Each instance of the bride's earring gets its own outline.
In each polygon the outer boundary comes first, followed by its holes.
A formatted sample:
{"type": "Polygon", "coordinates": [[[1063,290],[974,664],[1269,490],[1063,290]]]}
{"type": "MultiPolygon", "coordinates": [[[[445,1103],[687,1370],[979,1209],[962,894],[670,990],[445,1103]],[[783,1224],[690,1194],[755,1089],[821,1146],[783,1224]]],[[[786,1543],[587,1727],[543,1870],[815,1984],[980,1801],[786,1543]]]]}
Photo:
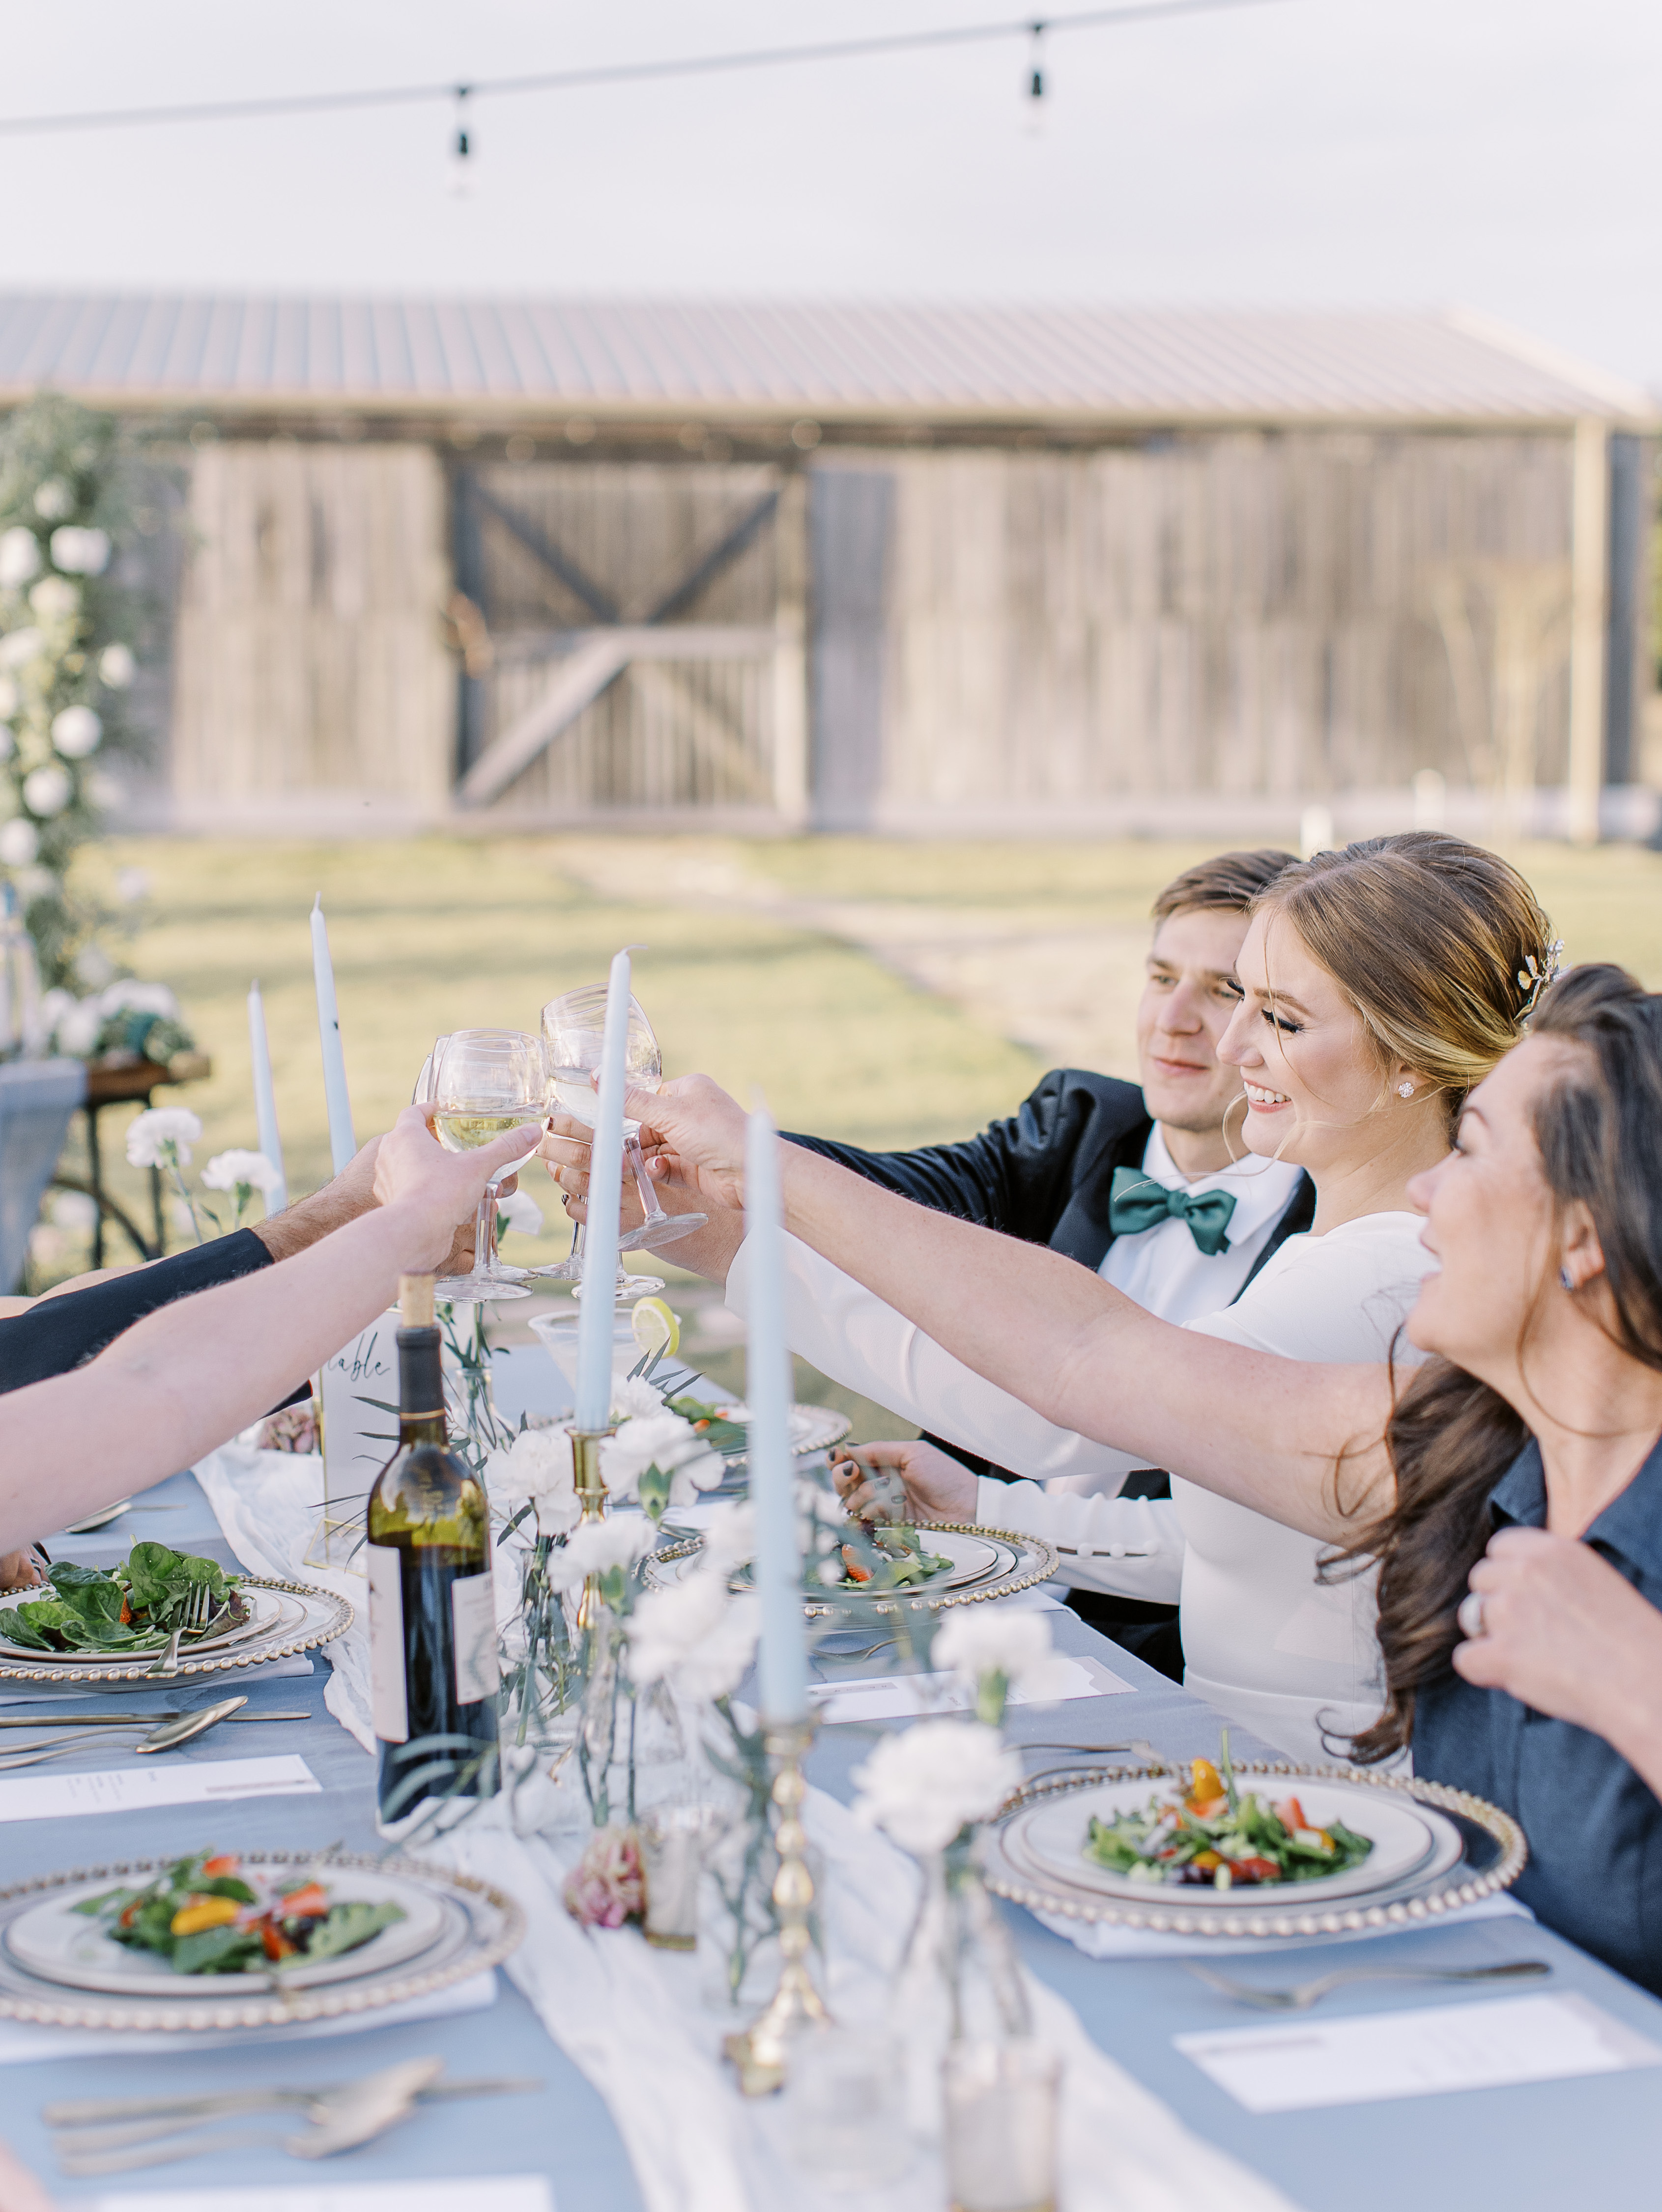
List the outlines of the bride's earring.
{"type": "Polygon", "coordinates": [[[1560,1280],[1562,1287],[1568,1292],[1574,1293],[1576,1288],[1575,1282],[1568,1267],[1562,1267],[1560,1273],[1560,1280]]]}
{"type": "Polygon", "coordinates": [[[1398,1086],[1398,1095],[1404,1099],[1411,1098],[1414,1092],[1414,1085],[1410,1082],[1404,1082],[1398,1086]]]}

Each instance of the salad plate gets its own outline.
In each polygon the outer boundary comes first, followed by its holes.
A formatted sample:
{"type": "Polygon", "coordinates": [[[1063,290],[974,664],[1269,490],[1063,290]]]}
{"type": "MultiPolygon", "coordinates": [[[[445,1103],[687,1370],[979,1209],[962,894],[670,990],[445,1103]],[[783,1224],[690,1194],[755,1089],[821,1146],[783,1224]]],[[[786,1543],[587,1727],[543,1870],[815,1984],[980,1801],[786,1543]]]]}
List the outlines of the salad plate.
{"type": "MultiPolygon", "coordinates": [[[[939,1609],[1012,1595],[1049,1579],[1056,1571],[1057,1554],[1044,1540],[970,1524],[918,1523],[917,1534],[930,1554],[947,1559],[951,1565],[918,1581],[880,1588],[851,1582],[826,1589],[823,1596],[804,1589],[804,1609],[810,1619],[901,1609],[939,1609]]],[[[689,1570],[703,1547],[701,1535],[665,1547],[644,1561],[644,1577],[649,1586],[672,1586],[689,1570]]],[[[749,1569],[741,1566],[731,1579],[735,1589],[749,1587],[749,1569]]]]}
{"type": "MultiPolygon", "coordinates": [[[[5,1926],[3,1941],[6,1955],[29,1975],[64,1988],[137,1996],[177,1996],[184,1978],[151,1951],[127,1947],[112,1939],[105,1919],[88,1912],[113,1887],[105,1881],[91,1881],[43,1900],[5,1926]]],[[[455,1907],[423,1884],[395,1875],[325,1869],[330,1904],[396,1909],[399,1916],[356,1947],[326,1959],[272,1970],[216,1973],[210,1984],[216,1994],[265,1993],[278,1986],[288,1989],[312,1988],[359,1979],[422,1957],[454,1928],[455,1907]]]]}
{"type": "Polygon", "coordinates": [[[1037,1779],[1014,1794],[987,1832],[986,1881],[993,1892],[1040,1912],[1175,1935],[1241,1939],[1334,1936],[1418,1924],[1510,1887],[1527,1861],[1524,1832],[1507,1814],[1470,1794],[1424,1780],[1339,1766],[1298,1767],[1288,1762],[1237,1762],[1233,1771],[1239,1790],[1277,1804],[1296,1796],[1307,1820],[1330,1828],[1334,1821],[1369,1846],[1364,1857],[1333,1875],[1306,1881],[1274,1880],[1225,1890],[1125,1877],[1084,1855],[1093,1819],[1109,1822],[1182,1790],[1183,1774],[1157,1764],[1088,1768],[1037,1779]]]}
{"type": "Polygon", "coordinates": [[[379,1908],[382,1923],[366,1939],[332,1955],[253,1972],[179,1971],[155,1951],[124,1950],[82,1906],[115,1890],[139,1891],[174,1877],[180,1861],[119,1863],[67,1871],[0,1890],[0,2016],[52,2025],[145,2033],[257,2029],[365,2014],[431,1994],[501,1963],[523,1938],[525,1917],[514,1899],[478,1878],[418,1860],[274,1850],[239,1854],[239,1873],[262,1903],[283,1893],[299,1903],[295,1885],[320,1887],[322,1915],[343,1907],[379,1908]]]}
{"type": "MultiPolygon", "coordinates": [[[[176,1680],[231,1672],[295,1655],[335,1640],[350,1626],[354,1616],[351,1603],[318,1586],[245,1576],[235,1585],[251,1608],[249,1620],[204,1639],[181,1644],[176,1680]]],[[[49,1651],[29,1648],[0,1633],[0,1681],[70,1684],[83,1688],[125,1688],[143,1683],[160,1654],[161,1645],[125,1651],[120,1650],[49,1651]]],[[[0,1608],[38,1597],[38,1590],[0,1592],[0,1608]]]]}
{"type": "Polygon", "coordinates": [[[1175,1889],[1098,1863],[1085,1850],[1091,1824],[1141,1813],[1161,1790],[1140,1780],[1099,1785],[1066,1800],[1034,1806],[1011,1820],[1007,1843],[1008,1854],[1041,1878],[1060,1878],[1088,1893],[1141,1902],[1161,1896],[1202,1911],[1239,1909],[1244,1899],[1295,1899],[1300,1908],[1325,1899],[1394,1887],[1411,1876],[1445,1873],[1462,1855],[1459,1831],[1434,1809],[1348,1786],[1312,1782],[1283,1790],[1272,1785],[1258,1793],[1272,1806],[1295,1800],[1311,1826],[1320,1831],[1336,1821],[1370,1845],[1366,1856],[1342,1870],[1292,1881],[1262,1882],[1248,1891],[1189,1885],[1175,1889]]]}

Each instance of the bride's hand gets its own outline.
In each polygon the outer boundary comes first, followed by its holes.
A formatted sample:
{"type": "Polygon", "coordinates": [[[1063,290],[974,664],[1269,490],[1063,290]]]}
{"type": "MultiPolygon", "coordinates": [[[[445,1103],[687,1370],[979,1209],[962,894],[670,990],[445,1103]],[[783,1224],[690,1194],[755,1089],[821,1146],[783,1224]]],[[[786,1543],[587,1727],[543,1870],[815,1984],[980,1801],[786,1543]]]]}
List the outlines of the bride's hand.
{"type": "Polygon", "coordinates": [[[747,1119],[741,1108],[709,1077],[694,1075],[673,1079],[655,1092],[630,1090],[624,1101],[625,1115],[640,1121],[643,1147],[649,1142],[656,1148],[648,1172],[672,1181],[718,1207],[742,1208],[747,1119]]]}
{"type": "Polygon", "coordinates": [[[878,1521],[913,1520],[974,1521],[977,1504],[976,1477],[960,1461],[929,1444],[916,1441],[862,1444],[832,1468],[834,1484],[851,1517],[878,1521]],[[904,1508],[897,1511],[894,1476],[904,1483],[904,1508]]]}

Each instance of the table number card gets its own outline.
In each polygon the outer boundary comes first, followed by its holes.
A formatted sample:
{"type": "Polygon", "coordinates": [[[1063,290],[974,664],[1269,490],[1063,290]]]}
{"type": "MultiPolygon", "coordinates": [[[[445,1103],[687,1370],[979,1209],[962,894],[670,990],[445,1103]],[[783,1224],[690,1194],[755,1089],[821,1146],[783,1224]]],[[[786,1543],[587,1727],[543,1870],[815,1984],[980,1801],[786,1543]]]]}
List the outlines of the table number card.
{"type": "Polygon", "coordinates": [[[358,1547],[365,1496],[396,1448],[398,1430],[398,1398],[397,1310],[393,1308],[356,1335],[321,1368],[318,1384],[321,1403],[324,1469],[323,1512],[305,1556],[305,1564],[317,1567],[362,1570],[358,1547]]]}
{"type": "Polygon", "coordinates": [[[86,2212],[455,2212],[464,2205],[468,2212],[556,2212],[553,2192],[543,2176],[521,2175],[308,2185],[131,2192],[107,2195],[92,2201],[86,2212]]]}
{"type": "Polygon", "coordinates": [[[1230,2031],[1183,2033],[1173,2044],[1249,2112],[1267,2113],[1434,2094],[1662,2066],[1662,2047],[1576,1993],[1459,2002],[1436,2007],[1230,2031]]]}

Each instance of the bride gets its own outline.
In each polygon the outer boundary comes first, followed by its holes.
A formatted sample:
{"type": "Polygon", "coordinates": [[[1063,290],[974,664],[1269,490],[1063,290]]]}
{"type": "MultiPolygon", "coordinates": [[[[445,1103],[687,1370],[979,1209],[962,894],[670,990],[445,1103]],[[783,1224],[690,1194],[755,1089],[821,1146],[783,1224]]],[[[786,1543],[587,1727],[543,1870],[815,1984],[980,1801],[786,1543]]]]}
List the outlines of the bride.
{"type": "MultiPolygon", "coordinates": [[[[1411,1186],[1430,1262],[1409,1327],[1428,1364],[1404,1383],[1387,1366],[1300,1364],[1172,1328],[1064,1258],[917,1207],[794,1146],[780,1147],[787,1223],[977,1370],[1023,1396],[1046,1419],[1160,1460],[1190,1482],[1357,1559],[1377,1561],[1385,1701],[1356,1753],[1376,1759],[1410,1746],[1420,1773],[1492,1799],[1525,1820],[1531,1853],[1517,1892],[1546,1923],[1652,1989],[1662,1988],[1662,1735],[1654,1685],[1595,1667],[1529,1674],[1528,1639],[1490,1637],[1486,1606],[1509,1606],[1520,1556],[1566,1562],[1587,1599],[1581,1635],[1591,1652],[1601,1619],[1662,1604],[1662,1002],[1613,967],[1589,967],[1546,992],[1526,1037],[1466,1101],[1452,1152],[1411,1186]]],[[[691,1078],[660,1096],[632,1092],[626,1110],[654,1123],[684,1180],[730,1205],[742,1202],[743,1115],[712,1084],[691,1078]]]]}
{"type": "MultiPolygon", "coordinates": [[[[1522,878],[1498,857],[1450,837],[1416,834],[1361,842],[1289,868],[1258,898],[1236,969],[1243,998],[1217,1052],[1243,1079],[1239,1143],[1246,1154],[1299,1164],[1317,1185],[1312,1231],[1288,1240],[1233,1306],[1186,1324],[1191,1331],[1289,1358],[1339,1364],[1389,1359],[1429,1263],[1407,1187],[1444,1157],[1464,1096],[1509,1049],[1548,958],[1549,923],[1522,878]]],[[[1060,1491],[975,1479],[960,1462],[926,1444],[872,1444],[855,1455],[866,1471],[897,1470],[935,1515],[1044,1535],[1062,1549],[1062,1577],[1075,1585],[1179,1605],[1187,1686],[1289,1755],[1316,1759],[1377,1719],[1383,1698],[1371,1574],[1320,1579],[1321,1542],[1176,1476],[1169,1501],[1089,1495],[1093,1468],[1129,1437],[1076,1435],[991,1386],[822,1256],[793,1239],[787,1267],[787,1340],[823,1373],[1009,1468],[1069,1479],[1060,1491]]],[[[742,1313],[748,1292],[743,1250],[727,1274],[728,1304],[742,1313]]]]}

